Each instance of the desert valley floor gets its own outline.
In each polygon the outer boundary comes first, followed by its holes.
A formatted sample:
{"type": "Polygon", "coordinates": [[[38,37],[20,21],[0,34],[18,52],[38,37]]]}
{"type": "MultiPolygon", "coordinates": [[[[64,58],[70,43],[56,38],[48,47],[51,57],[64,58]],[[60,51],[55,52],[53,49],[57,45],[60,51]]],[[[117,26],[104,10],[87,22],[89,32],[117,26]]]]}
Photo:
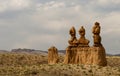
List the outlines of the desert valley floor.
{"type": "Polygon", "coordinates": [[[107,61],[108,65],[105,67],[94,65],[95,66],[89,65],[72,64],[65,64],[61,63],[63,62],[64,55],[61,54],[59,57],[59,63],[57,64],[51,65],[47,64],[47,54],[35,53],[15,53],[9,52],[7,53],[0,53],[0,76],[120,76],[120,57],[118,56],[107,56],[107,61]]]}

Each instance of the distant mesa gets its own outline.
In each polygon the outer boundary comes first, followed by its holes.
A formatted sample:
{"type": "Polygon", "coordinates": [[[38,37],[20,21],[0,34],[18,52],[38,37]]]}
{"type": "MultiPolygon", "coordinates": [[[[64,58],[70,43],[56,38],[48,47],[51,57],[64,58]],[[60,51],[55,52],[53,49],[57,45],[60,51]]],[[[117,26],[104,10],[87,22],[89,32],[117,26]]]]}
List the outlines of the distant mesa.
{"type": "Polygon", "coordinates": [[[17,49],[12,49],[11,52],[20,53],[40,53],[44,54],[42,53],[46,54],[49,52],[45,51],[32,49],[28,49],[24,48],[24,49],[19,48],[17,49]]]}
{"type": "Polygon", "coordinates": [[[3,53],[9,52],[10,51],[4,50],[0,50],[0,53],[4,52],[3,53]]]}
{"type": "Polygon", "coordinates": [[[19,49],[12,49],[11,52],[33,52],[37,50],[31,49],[27,49],[23,48],[25,49],[17,48],[19,49]]]}

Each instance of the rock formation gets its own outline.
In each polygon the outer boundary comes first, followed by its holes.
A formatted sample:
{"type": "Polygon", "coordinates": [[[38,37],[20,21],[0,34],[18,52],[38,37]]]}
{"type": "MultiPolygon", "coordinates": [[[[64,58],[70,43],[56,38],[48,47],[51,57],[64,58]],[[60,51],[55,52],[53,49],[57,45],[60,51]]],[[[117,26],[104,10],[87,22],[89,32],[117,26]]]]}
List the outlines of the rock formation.
{"type": "Polygon", "coordinates": [[[93,39],[94,43],[92,47],[89,46],[89,39],[88,41],[85,37],[85,30],[83,26],[81,27],[79,31],[80,37],[77,41],[76,35],[76,31],[74,27],[71,28],[69,32],[70,36],[71,34],[71,39],[68,41],[69,45],[66,49],[66,53],[65,58],[63,63],[68,64],[83,64],[96,65],[105,66],[107,65],[106,56],[105,49],[101,43],[101,39],[100,32],[101,28],[99,23],[97,21],[93,27],[92,31],[93,35],[93,39]]]}
{"type": "Polygon", "coordinates": [[[90,50],[91,54],[89,58],[90,58],[88,62],[88,64],[98,65],[102,66],[106,66],[107,64],[106,55],[105,50],[101,43],[100,29],[100,25],[97,21],[93,27],[92,31],[93,35],[93,39],[94,43],[93,47],[90,47],[89,52],[90,50]]]}
{"type": "Polygon", "coordinates": [[[80,38],[78,40],[78,46],[83,47],[88,47],[89,45],[89,39],[88,41],[85,37],[85,30],[83,26],[82,25],[79,31],[80,38]]]}
{"type": "Polygon", "coordinates": [[[82,64],[86,64],[86,63],[88,59],[89,51],[88,52],[89,46],[89,39],[88,41],[85,37],[85,30],[83,26],[82,25],[79,31],[80,37],[78,40],[78,44],[76,58],[75,63],[77,63],[78,65],[78,63],[82,64]]]}
{"type": "Polygon", "coordinates": [[[100,24],[97,22],[95,22],[95,25],[94,25],[92,30],[94,42],[94,45],[92,45],[96,47],[97,46],[102,46],[101,42],[100,29],[101,31],[100,24]]]}
{"type": "Polygon", "coordinates": [[[104,47],[100,46],[101,47],[96,47],[92,46],[94,47],[90,47],[89,51],[91,52],[88,60],[90,60],[86,63],[92,65],[106,66],[107,64],[106,56],[104,47]]]}
{"type": "Polygon", "coordinates": [[[53,64],[58,63],[59,59],[58,55],[58,51],[56,47],[53,46],[49,48],[48,51],[48,64],[53,64]]]}
{"type": "Polygon", "coordinates": [[[69,33],[71,37],[72,38],[68,41],[69,45],[66,49],[66,53],[65,58],[63,63],[67,64],[70,63],[75,63],[76,53],[77,48],[77,44],[76,31],[74,27],[72,27],[69,32],[69,33]]]}
{"type": "Polygon", "coordinates": [[[71,37],[71,39],[67,42],[69,43],[69,47],[72,47],[77,46],[77,40],[76,35],[76,31],[74,27],[72,27],[69,32],[69,33],[71,37]]]}

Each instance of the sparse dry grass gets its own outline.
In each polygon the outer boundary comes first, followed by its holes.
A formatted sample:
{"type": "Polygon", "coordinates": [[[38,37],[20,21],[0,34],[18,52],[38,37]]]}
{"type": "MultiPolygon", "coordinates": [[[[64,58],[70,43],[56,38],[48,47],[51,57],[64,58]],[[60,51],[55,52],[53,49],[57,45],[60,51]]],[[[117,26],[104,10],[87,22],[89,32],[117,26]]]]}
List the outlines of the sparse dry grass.
{"type": "Polygon", "coordinates": [[[47,64],[47,56],[39,54],[20,53],[0,53],[0,76],[120,76],[120,57],[107,57],[108,64],[109,65],[105,67],[97,66],[86,65],[74,64],[75,65],[70,64],[68,65],[60,63],[63,61],[63,56],[60,56],[60,60],[59,64],[57,64],[51,65],[47,64]]]}
{"type": "Polygon", "coordinates": [[[37,54],[27,53],[0,53],[0,66],[6,65],[7,66],[20,66],[18,65],[22,66],[29,65],[29,66],[33,65],[46,64],[47,64],[47,57],[44,55],[39,54],[35,53],[37,54]]]}

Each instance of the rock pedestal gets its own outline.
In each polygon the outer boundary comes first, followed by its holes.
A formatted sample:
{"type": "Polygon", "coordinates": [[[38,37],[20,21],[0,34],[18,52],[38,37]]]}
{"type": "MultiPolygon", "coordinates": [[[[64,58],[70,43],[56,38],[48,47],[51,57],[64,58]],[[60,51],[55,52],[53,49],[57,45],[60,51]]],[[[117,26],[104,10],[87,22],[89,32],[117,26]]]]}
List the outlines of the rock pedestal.
{"type": "Polygon", "coordinates": [[[69,64],[74,64],[75,62],[76,54],[77,48],[77,44],[76,31],[74,27],[72,27],[69,32],[69,33],[71,37],[69,41],[68,40],[69,45],[66,49],[66,54],[64,60],[64,62],[62,63],[69,64]]]}
{"type": "Polygon", "coordinates": [[[67,48],[66,49],[66,54],[64,60],[64,62],[62,63],[69,64],[74,64],[75,62],[76,55],[77,51],[77,48],[75,47],[69,47],[67,48]]]}
{"type": "Polygon", "coordinates": [[[77,64],[87,64],[87,62],[89,58],[89,53],[90,55],[89,51],[89,47],[78,47],[77,50],[75,62],[77,64]]]}
{"type": "Polygon", "coordinates": [[[102,66],[106,66],[107,64],[106,55],[105,50],[103,46],[99,47],[91,47],[89,50],[91,54],[90,55],[89,59],[87,60],[90,60],[86,63],[89,64],[102,66]]]}
{"type": "Polygon", "coordinates": [[[89,51],[89,39],[88,41],[85,37],[85,30],[83,26],[79,29],[79,33],[80,37],[78,40],[78,44],[76,58],[75,63],[78,64],[86,64],[88,59],[89,51]]]}
{"type": "Polygon", "coordinates": [[[94,42],[93,47],[90,48],[91,53],[91,57],[90,62],[91,60],[91,64],[95,65],[106,66],[107,64],[106,55],[105,50],[102,44],[101,43],[101,39],[102,41],[100,34],[101,26],[100,28],[100,23],[96,22],[95,21],[95,25],[94,25],[92,30],[93,36],[93,40],[94,42]]]}
{"type": "Polygon", "coordinates": [[[56,47],[53,46],[49,48],[48,51],[48,64],[53,64],[58,63],[59,59],[58,55],[58,51],[56,47]]]}

